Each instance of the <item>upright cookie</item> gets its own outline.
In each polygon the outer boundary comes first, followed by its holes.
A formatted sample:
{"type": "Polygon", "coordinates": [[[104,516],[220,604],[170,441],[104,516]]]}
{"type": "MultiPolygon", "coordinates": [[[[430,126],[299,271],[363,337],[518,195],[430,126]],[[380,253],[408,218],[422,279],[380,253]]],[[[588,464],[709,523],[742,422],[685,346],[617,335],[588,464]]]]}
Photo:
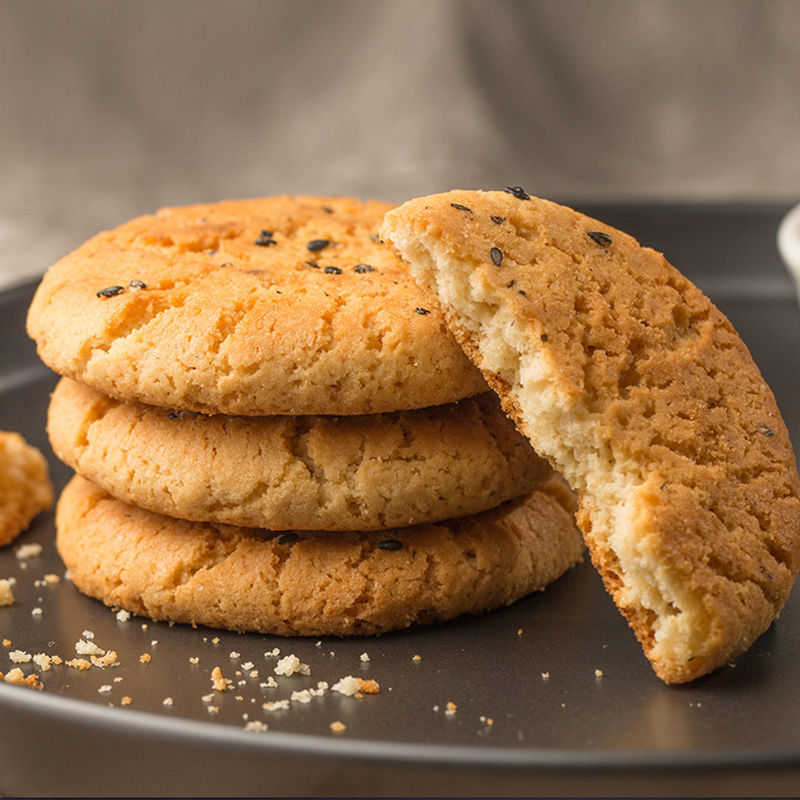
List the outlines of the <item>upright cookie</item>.
{"type": "Polygon", "coordinates": [[[580,559],[583,545],[557,480],[526,497],[476,516],[437,525],[426,525],[385,533],[321,533],[271,534],[264,531],[187,522],[154,514],[118,502],[78,475],[66,487],[57,505],[57,547],[78,589],[106,603],[150,618],[283,635],[374,634],[501,607],[549,584],[580,559]]]}
{"type": "Polygon", "coordinates": [[[0,546],[9,544],[25,529],[39,512],[49,509],[53,501],[53,489],[49,478],[47,464],[43,455],[35,448],[27,443],[20,434],[12,432],[0,431],[0,546]]]}
{"type": "Polygon", "coordinates": [[[704,295],[658,253],[640,246],[632,237],[575,212],[513,188],[506,192],[456,192],[416,199],[387,214],[382,234],[396,245],[421,283],[436,292],[456,337],[502,399],[505,407],[538,452],[549,459],[580,495],[579,521],[595,564],[621,611],[626,615],[659,677],[669,682],[687,682],[723,664],[742,651],[769,626],[785,602],[800,565],[800,486],[790,441],[773,396],[731,324],[704,295]]]}
{"type": "Polygon", "coordinates": [[[281,530],[367,530],[398,527],[476,513],[535,489],[552,471],[507,418],[491,391],[459,403],[412,411],[345,417],[254,417],[206,416],[114,400],[69,379],[62,379],[53,394],[48,415],[48,431],[55,454],[72,468],[124,502],[179,518],[281,530]]]}
{"type": "Polygon", "coordinates": [[[52,369],[114,397],[198,412],[249,415],[361,414],[417,408],[455,401],[487,389],[484,381],[453,340],[431,295],[415,286],[401,260],[377,240],[376,232],[388,204],[344,198],[276,197],[165,209],[96,236],[48,270],[34,298],[28,315],[28,331],[37,344],[40,357],[52,369]]]}

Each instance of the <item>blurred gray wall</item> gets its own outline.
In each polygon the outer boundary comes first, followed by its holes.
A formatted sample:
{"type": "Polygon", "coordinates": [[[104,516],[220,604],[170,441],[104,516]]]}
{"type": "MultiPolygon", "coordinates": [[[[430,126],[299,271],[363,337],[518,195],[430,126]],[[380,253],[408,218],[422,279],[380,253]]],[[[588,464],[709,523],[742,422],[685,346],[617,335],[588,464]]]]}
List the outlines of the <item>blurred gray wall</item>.
{"type": "Polygon", "coordinates": [[[239,196],[292,192],[352,194],[395,200],[452,187],[499,187],[513,183],[553,199],[800,200],[800,2],[794,0],[179,0],[0,0],[0,284],[35,274],[97,230],[162,205],[239,196]]]}

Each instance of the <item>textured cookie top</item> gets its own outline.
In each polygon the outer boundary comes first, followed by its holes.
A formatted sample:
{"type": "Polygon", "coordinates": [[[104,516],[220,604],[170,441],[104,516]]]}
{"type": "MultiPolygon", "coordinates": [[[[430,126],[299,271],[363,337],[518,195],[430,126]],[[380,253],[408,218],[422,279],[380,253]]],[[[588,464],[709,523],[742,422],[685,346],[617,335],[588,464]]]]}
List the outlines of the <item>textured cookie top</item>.
{"type": "Polygon", "coordinates": [[[432,295],[416,287],[398,256],[377,240],[376,232],[388,204],[344,198],[276,197],[165,209],[97,235],[51,268],[45,276],[29,309],[28,330],[47,366],[112,396],[173,408],[227,414],[356,414],[416,408],[454,401],[486,389],[485,383],[452,338],[432,295]]]}
{"type": "Polygon", "coordinates": [[[0,431],[0,546],[8,544],[16,538],[29,524],[35,515],[51,507],[53,500],[53,490],[49,478],[47,464],[43,455],[35,448],[27,443],[22,436],[14,432],[0,431]]]}
{"type": "Polygon", "coordinates": [[[110,398],[68,379],[62,379],[51,397],[47,428],[55,453],[71,467],[125,502],[179,518],[281,530],[365,530],[391,528],[476,513],[531,491],[551,474],[550,466],[537,455],[501,409],[496,397],[490,392],[452,404],[411,411],[354,416],[295,416],[239,417],[178,412],[110,398]]]}
{"type": "Polygon", "coordinates": [[[657,252],[639,245],[632,237],[577,212],[514,190],[509,192],[455,192],[414,200],[387,214],[382,233],[398,247],[423,285],[436,291],[454,333],[500,396],[518,426],[578,491],[581,505],[580,523],[594,560],[618,606],[627,616],[659,676],[672,683],[690,680],[733,658],[765,630],[785,602],[800,564],[800,486],[790,441],[773,396],[731,324],[708,299],[657,252]]]}
{"type": "Polygon", "coordinates": [[[118,502],[78,475],[63,491],[57,507],[57,546],[76,587],[110,605],[157,619],[284,635],[373,634],[497,608],[545,586],[582,558],[583,545],[571,512],[570,499],[555,478],[531,494],[481,514],[433,525],[422,525],[390,533],[316,533],[270,534],[265,531],[184,521],[158,515],[118,502]]]}

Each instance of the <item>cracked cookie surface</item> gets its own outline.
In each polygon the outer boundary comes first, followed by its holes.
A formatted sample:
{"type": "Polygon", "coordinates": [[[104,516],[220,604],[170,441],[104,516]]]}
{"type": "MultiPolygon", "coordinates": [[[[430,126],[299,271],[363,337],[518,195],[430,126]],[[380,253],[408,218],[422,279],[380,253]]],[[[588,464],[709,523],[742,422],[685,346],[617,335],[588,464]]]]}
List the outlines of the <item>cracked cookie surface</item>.
{"type": "Polygon", "coordinates": [[[485,382],[451,337],[433,297],[413,283],[403,262],[377,239],[377,229],[389,204],[348,198],[274,197],[163,209],[97,235],[49,269],[34,297],[28,316],[28,330],[43,361],[55,371],[112,396],[170,408],[241,415],[361,414],[417,408],[455,401],[486,390],[485,382]]]}
{"type": "Polygon", "coordinates": [[[549,459],[580,496],[579,522],[594,562],[614,600],[630,622],[657,674],[667,682],[685,682],[711,671],[745,650],[770,624],[784,605],[800,565],[800,483],[789,437],[772,394],[738,335],[723,314],[661,255],[601,222],[515,189],[505,192],[453,192],[414,200],[387,214],[382,231],[407,259],[416,278],[437,295],[453,332],[538,452],[549,459]]]}
{"type": "Polygon", "coordinates": [[[584,547],[574,522],[569,494],[556,477],[531,494],[480,514],[444,523],[417,526],[388,533],[317,533],[275,534],[259,530],[188,522],[146,512],[118,501],[78,475],[65,488],[56,507],[57,547],[76,587],[109,605],[155,619],[283,635],[374,634],[501,607],[549,584],[580,559],[584,547]]]}
{"type": "Polygon", "coordinates": [[[113,399],[66,378],[61,380],[52,395],[47,426],[53,449],[61,460],[120,500],[177,518],[283,530],[368,530],[410,525],[480,512],[536,488],[552,472],[501,410],[497,398],[490,392],[453,404],[412,411],[346,417],[237,417],[179,412],[113,399]]]}
{"type": "Polygon", "coordinates": [[[19,433],[0,431],[0,546],[9,544],[25,529],[39,512],[49,509],[53,501],[53,489],[49,478],[47,464],[43,455],[26,441],[19,433]]]}

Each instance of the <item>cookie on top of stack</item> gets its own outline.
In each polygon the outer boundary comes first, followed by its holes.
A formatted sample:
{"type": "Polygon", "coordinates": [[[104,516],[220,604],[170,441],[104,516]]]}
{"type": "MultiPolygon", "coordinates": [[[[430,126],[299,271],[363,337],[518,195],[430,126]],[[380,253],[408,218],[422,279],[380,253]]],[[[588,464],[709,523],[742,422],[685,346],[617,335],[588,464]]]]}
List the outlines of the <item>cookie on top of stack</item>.
{"type": "Polygon", "coordinates": [[[402,260],[376,236],[388,204],[342,198],[278,197],[166,209],[98,235],[48,270],[31,305],[27,325],[44,362],[63,377],[52,397],[47,428],[55,453],[78,473],[63,491],[57,510],[57,547],[78,589],[108,604],[157,619],[290,635],[377,633],[502,606],[545,586],[580,559],[583,545],[574,524],[572,495],[504,415],[496,398],[454,340],[432,295],[413,283],[402,260]]]}

